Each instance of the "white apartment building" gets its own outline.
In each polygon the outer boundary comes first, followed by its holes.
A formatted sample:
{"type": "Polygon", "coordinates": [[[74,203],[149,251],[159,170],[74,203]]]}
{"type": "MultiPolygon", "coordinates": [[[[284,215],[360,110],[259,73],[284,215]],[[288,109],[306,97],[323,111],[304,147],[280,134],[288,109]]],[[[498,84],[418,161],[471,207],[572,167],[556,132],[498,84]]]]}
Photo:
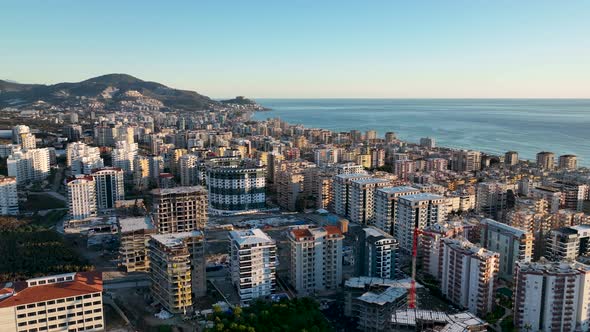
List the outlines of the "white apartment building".
{"type": "Polygon", "coordinates": [[[375,193],[375,213],[374,218],[376,227],[389,234],[393,234],[396,221],[396,215],[398,200],[398,198],[402,196],[419,194],[421,190],[407,186],[399,186],[397,187],[392,187],[378,188],[375,193]]]}
{"type": "Polygon", "coordinates": [[[24,151],[18,151],[7,158],[8,175],[11,176],[16,177],[18,185],[30,181],[42,181],[49,175],[50,167],[50,152],[48,148],[41,148],[39,149],[31,149],[24,151]]]}
{"type": "Polygon", "coordinates": [[[446,202],[444,197],[439,195],[424,193],[419,194],[400,196],[398,200],[398,205],[396,217],[396,221],[394,227],[394,237],[399,241],[400,250],[406,253],[410,253],[412,249],[414,229],[423,229],[431,225],[445,221],[446,217],[446,202]]]}
{"type": "Polygon", "coordinates": [[[298,293],[303,295],[312,294],[317,291],[334,290],[339,287],[342,282],[342,256],[343,258],[342,245],[344,236],[339,228],[335,226],[325,226],[320,228],[296,228],[291,230],[288,236],[290,244],[291,254],[290,281],[292,285],[298,293]]]}
{"type": "Polygon", "coordinates": [[[148,158],[144,156],[139,156],[139,155],[134,158],[133,165],[134,163],[133,170],[133,183],[136,188],[140,190],[144,190],[148,188],[150,184],[150,162],[148,158]]]}
{"type": "Polygon", "coordinates": [[[115,149],[112,150],[112,166],[114,167],[121,168],[125,174],[129,175],[133,174],[134,166],[134,160],[138,153],[138,143],[130,143],[126,141],[117,141],[115,144],[115,149]]]}
{"type": "Polygon", "coordinates": [[[79,175],[79,176],[69,179],[66,184],[67,189],[67,193],[69,213],[69,219],[76,220],[80,220],[92,217],[96,217],[98,212],[96,194],[96,183],[94,177],[86,175],[79,175]]]}
{"type": "Polygon", "coordinates": [[[17,181],[15,177],[10,177],[0,176],[0,215],[18,215],[19,213],[18,199],[17,188],[17,181]]]}
{"type": "Polygon", "coordinates": [[[498,275],[499,263],[499,254],[482,248],[466,240],[460,238],[454,239],[445,237],[442,241],[443,251],[441,288],[442,294],[455,304],[462,307],[479,316],[483,316],[492,311],[494,303],[495,289],[498,275]]]}
{"type": "Polygon", "coordinates": [[[336,175],[337,174],[360,174],[365,173],[365,171],[362,165],[359,165],[355,163],[350,162],[348,163],[340,163],[332,166],[331,169],[333,169],[336,175]]]}
{"type": "Polygon", "coordinates": [[[0,331],[13,332],[31,332],[44,331],[59,332],[82,331],[104,331],[105,327],[103,311],[102,292],[102,274],[98,272],[78,272],[29,279],[23,282],[10,282],[0,286],[0,331]]]}
{"type": "Polygon", "coordinates": [[[98,147],[89,146],[81,142],[69,143],[66,150],[67,156],[67,166],[71,168],[72,175],[85,174],[90,174],[94,168],[95,169],[104,167],[103,159],[100,156],[100,151],[98,147]]]}
{"type": "Polygon", "coordinates": [[[179,162],[179,169],[181,186],[185,186],[202,185],[202,178],[201,173],[199,169],[199,159],[197,155],[191,154],[187,154],[180,157],[179,162]]]}
{"type": "Polygon", "coordinates": [[[590,267],[581,263],[553,262],[539,261],[541,262],[517,262],[515,267],[514,290],[514,326],[521,331],[558,331],[562,332],[585,331],[590,331],[590,267]]]}
{"type": "Polygon", "coordinates": [[[351,181],[369,178],[372,176],[366,173],[351,173],[349,174],[339,174],[334,176],[333,185],[333,193],[334,209],[336,214],[343,216],[348,216],[350,209],[350,201],[351,181]]]}
{"type": "Polygon", "coordinates": [[[467,238],[474,225],[461,221],[450,221],[443,223],[437,223],[429,226],[424,229],[425,233],[420,238],[420,244],[418,248],[421,250],[422,254],[423,269],[429,274],[439,281],[442,280],[443,264],[444,248],[442,240],[446,238],[453,238],[460,237],[467,238]]]}
{"type": "Polygon", "coordinates": [[[375,203],[375,194],[377,190],[391,185],[391,181],[387,179],[377,178],[367,178],[365,179],[360,179],[351,181],[350,192],[350,200],[349,198],[350,210],[349,217],[351,221],[364,225],[370,225],[374,223],[375,203]]]}
{"type": "Polygon", "coordinates": [[[23,150],[34,149],[36,148],[36,138],[31,132],[30,127],[23,125],[18,125],[13,127],[12,131],[13,139],[13,143],[20,145],[23,150]]]}
{"type": "Polygon", "coordinates": [[[477,185],[475,211],[481,213],[487,217],[492,218],[501,219],[504,211],[507,207],[508,190],[511,190],[516,193],[517,186],[499,182],[482,182],[477,185]]]}
{"type": "Polygon", "coordinates": [[[499,276],[508,280],[512,280],[514,265],[517,261],[531,262],[533,250],[533,235],[528,231],[504,224],[491,219],[484,219],[480,222],[481,228],[481,243],[484,248],[496,252],[500,254],[500,263],[499,276]]]}
{"type": "Polygon", "coordinates": [[[188,314],[192,312],[194,298],[206,295],[205,261],[204,252],[204,234],[199,231],[192,231],[170,234],[153,234],[149,242],[149,275],[152,282],[151,289],[152,297],[164,307],[168,312],[176,314],[188,314]]]}
{"type": "Polygon", "coordinates": [[[230,270],[232,281],[238,290],[241,302],[246,304],[255,299],[273,294],[275,289],[276,279],[276,242],[272,239],[260,229],[251,229],[249,230],[241,230],[229,232],[230,246],[230,270]]]}
{"type": "Polygon", "coordinates": [[[122,169],[113,167],[104,167],[106,168],[96,169],[90,175],[95,179],[96,191],[97,206],[99,210],[111,209],[115,207],[117,201],[124,200],[125,195],[124,188],[124,175],[122,169]]]}

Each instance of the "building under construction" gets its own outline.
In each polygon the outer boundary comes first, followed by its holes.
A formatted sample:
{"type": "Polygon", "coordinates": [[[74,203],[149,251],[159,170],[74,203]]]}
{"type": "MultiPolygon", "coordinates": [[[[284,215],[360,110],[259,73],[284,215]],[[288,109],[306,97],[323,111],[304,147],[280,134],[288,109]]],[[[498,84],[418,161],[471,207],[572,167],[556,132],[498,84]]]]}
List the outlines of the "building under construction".
{"type": "Polygon", "coordinates": [[[193,231],[171,234],[158,234],[152,235],[149,244],[149,252],[150,266],[149,273],[152,284],[151,291],[153,297],[167,312],[178,314],[186,314],[193,311],[193,299],[206,295],[206,283],[204,249],[204,234],[200,231],[193,231]]]}
{"type": "Polygon", "coordinates": [[[126,272],[147,272],[149,269],[148,242],[151,234],[156,233],[150,217],[146,216],[144,217],[124,218],[120,218],[118,222],[119,223],[120,241],[119,253],[120,265],[125,268],[126,272]]]}
{"type": "Polygon", "coordinates": [[[208,198],[207,191],[204,187],[196,186],[180,187],[160,189],[156,189],[152,191],[153,199],[153,206],[152,213],[157,233],[162,234],[184,232],[190,232],[194,230],[203,230],[208,219],[208,198]]]}

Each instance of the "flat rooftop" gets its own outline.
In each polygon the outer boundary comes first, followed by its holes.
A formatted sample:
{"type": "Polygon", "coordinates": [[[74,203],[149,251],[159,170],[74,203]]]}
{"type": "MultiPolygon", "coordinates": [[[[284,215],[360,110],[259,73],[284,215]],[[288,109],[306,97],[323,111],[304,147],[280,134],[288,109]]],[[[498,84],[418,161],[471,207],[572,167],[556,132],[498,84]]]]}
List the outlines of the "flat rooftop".
{"type": "Polygon", "coordinates": [[[401,199],[414,202],[418,201],[435,200],[441,199],[445,198],[443,196],[429,193],[420,193],[418,194],[414,194],[410,195],[402,196],[399,198],[401,199]]]}
{"type": "Polygon", "coordinates": [[[124,218],[119,219],[120,232],[124,233],[131,232],[141,230],[150,230],[155,228],[150,217],[148,216],[144,216],[146,217],[124,218]]]}
{"type": "Polygon", "coordinates": [[[419,192],[420,190],[416,188],[409,186],[398,186],[396,187],[386,187],[378,189],[380,191],[388,193],[395,193],[414,192],[419,192]]]}
{"type": "Polygon", "coordinates": [[[182,245],[183,240],[187,238],[203,236],[203,233],[200,231],[192,231],[190,232],[185,232],[170,234],[156,234],[151,236],[154,240],[160,243],[165,246],[169,247],[173,247],[178,245],[182,245]]]}
{"type": "Polygon", "coordinates": [[[204,187],[200,186],[183,186],[181,187],[167,188],[163,188],[155,189],[151,192],[154,194],[159,194],[163,195],[170,194],[191,193],[202,192],[207,192],[207,191],[204,187]]]}
{"type": "Polygon", "coordinates": [[[229,234],[230,238],[235,241],[240,245],[250,245],[255,244],[274,243],[274,240],[260,229],[256,228],[255,229],[243,230],[238,230],[230,231],[229,234]]]}

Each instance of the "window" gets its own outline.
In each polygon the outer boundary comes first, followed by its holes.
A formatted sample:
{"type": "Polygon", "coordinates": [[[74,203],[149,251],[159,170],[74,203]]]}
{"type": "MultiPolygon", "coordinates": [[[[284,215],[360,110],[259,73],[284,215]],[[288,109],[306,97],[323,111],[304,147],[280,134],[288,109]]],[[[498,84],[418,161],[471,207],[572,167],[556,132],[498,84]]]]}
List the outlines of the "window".
{"type": "Polygon", "coordinates": [[[65,299],[59,299],[58,298],[57,303],[64,303],[65,301],[65,299]]]}

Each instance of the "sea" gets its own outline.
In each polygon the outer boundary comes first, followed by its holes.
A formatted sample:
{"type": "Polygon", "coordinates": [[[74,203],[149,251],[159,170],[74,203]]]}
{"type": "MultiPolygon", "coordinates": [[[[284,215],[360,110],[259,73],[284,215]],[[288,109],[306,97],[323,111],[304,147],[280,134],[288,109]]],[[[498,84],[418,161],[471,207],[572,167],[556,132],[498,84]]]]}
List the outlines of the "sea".
{"type": "Polygon", "coordinates": [[[518,151],[520,159],[535,159],[536,152],[551,151],[557,155],[574,154],[578,156],[578,166],[590,167],[590,99],[259,99],[255,101],[272,110],[253,114],[253,120],[264,120],[268,118],[279,118],[291,124],[300,124],[312,128],[321,128],[337,131],[349,131],[355,129],[363,131],[374,129],[381,138],[387,132],[392,131],[396,133],[399,139],[417,143],[421,137],[434,137],[438,146],[466,149],[473,149],[492,154],[502,154],[510,150],[518,151]]]}

